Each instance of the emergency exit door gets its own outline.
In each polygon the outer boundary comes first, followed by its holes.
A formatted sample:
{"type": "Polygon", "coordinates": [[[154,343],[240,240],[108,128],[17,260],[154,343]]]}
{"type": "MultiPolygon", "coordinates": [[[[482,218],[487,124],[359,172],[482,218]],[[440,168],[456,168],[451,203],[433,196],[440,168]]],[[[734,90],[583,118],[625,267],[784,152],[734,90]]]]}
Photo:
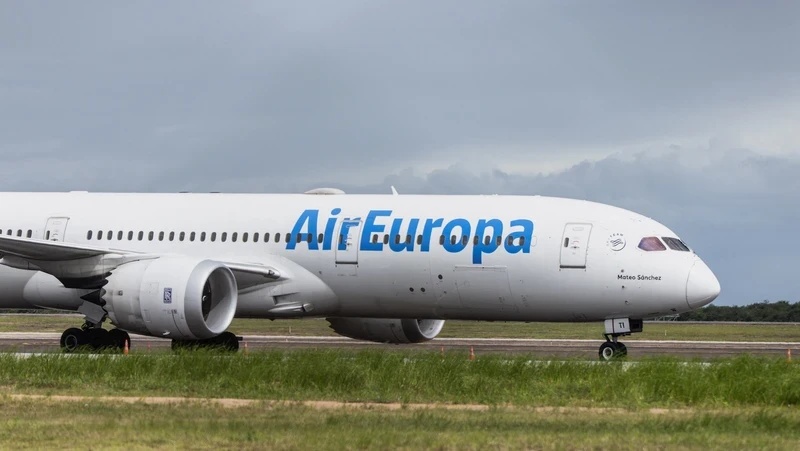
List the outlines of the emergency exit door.
{"type": "Polygon", "coordinates": [[[560,268],[571,269],[586,269],[588,245],[592,224],[582,223],[568,223],[565,227],[561,245],[560,268]]]}
{"type": "Polygon", "coordinates": [[[50,241],[55,241],[59,242],[63,241],[69,217],[50,217],[47,222],[44,235],[44,239],[50,241]]]}
{"type": "Polygon", "coordinates": [[[358,241],[360,236],[361,226],[361,221],[359,217],[352,219],[345,219],[340,222],[339,231],[335,245],[335,256],[337,264],[350,264],[354,265],[358,264],[358,241]]]}

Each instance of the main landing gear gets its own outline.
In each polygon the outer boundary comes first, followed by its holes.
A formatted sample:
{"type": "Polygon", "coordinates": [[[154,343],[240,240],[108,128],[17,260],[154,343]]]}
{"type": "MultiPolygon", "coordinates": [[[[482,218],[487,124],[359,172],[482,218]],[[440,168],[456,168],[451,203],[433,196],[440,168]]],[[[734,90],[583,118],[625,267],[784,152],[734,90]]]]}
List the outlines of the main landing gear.
{"type": "Polygon", "coordinates": [[[82,347],[94,350],[102,350],[102,349],[122,351],[127,340],[130,347],[130,337],[128,333],[120,329],[107,330],[102,328],[101,324],[91,324],[87,322],[80,328],[68,328],[62,335],[60,341],[61,348],[66,352],[72,352],[82,347]]]}
{"type": "Polygon", "coordinates": [[[239,348],[239,342],[243,339],[230,332],[227,331],[213,338],[202,340],[179,340],[173,339],[171,345],[173,350],[201,348],[206,349],[213,349],[232,352],[237,352],[239,348]]]}
{"type": "Polygon", "coordinates": [[[85,324],[80,328],[68,328],[62,335],[60,341],[61,349],[65,352],[72,352],[82,348],[95,351],[104,349],[122,351],[127,341],[130,348],[130,337],[128,333],[120,329],[105,330],[102,325],[109,315],[102,306],[92,302],[86,301],[78,308],[78,312],[83,313],[85,324]]]}
{"type": "Polygon", "coordinates": [[[627,356],[627,347],[622,343],[617,341],[619,337],[630,335],[633,333],[642,332],[643,328],[643,321],[640,319],[616,318],[614,319],[609,319],[605,321],[605,334],[606,342],[601,345],[599,351],[599,355],[601,360],[607,361],[627,356]]]}

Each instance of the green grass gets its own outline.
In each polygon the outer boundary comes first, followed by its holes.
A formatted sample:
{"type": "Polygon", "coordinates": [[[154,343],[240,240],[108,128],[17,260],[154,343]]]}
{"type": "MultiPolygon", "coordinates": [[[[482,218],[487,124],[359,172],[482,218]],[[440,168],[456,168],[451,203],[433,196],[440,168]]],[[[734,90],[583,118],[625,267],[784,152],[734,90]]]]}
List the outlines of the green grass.
{"type": "Polygon", "coordinates": [[[800,444],[800,413],[794,409],[730,409],[719,412],[660,413],[635,412],[609,413],[583,412],[545,413],[521,409],[502,408],[486,412],[345,409],[321,410],[299,406],[268,408],[262,406],[223,408],[209,405],[169,406],[134,404],[117,405],[105,402],[79,403],[3,400],[0,396],[0,447],[14,449],[150,449],[157,448],[180,449],[560,449],[656,449],[670,448],[691,449],[796,449],[800,444]]]}
{"type": "MultiPolygon", "coordinates": [[[[711,341],[737,341],[800,342],[800,325],[694,324],[675,323],[645,323],[643,332],[626,337],[626,341],[639,340],[688,340],[711,341]]],[[[447,321],[439,337],[501,338],[583,339],[602,339],[603,323],[524,323],[502,322],[447,321]]],[[[336,336],[324,319],[283,320],[272,321],[261,319],[235,319],[229,329],[239,334],[260,335],[336,336]]],[[[0,332],[63,332],[66,328],[81,325],[81,318],[42,316],[0,316],[0,332]]]]}
{"type": "Polygon", "coordinates": [[[443,358],[438,353],[331,350],[263,351],[225,356],[203,352],[172,354],[168,352],[150,355],[134,353],[126,356],[98,356],[49,354],[23,359],[10,355],[0,355],[0,386],[15,393],[141,396],[175,396],[293,400],[322,400],[427,403],[476,403],[493,405],[546,406],[674,407],[787,406],[800,404],[800,365],[780,359],[747,357],[715,361],[711,364],[681,362],[671,358],[646,359],[633,363],[572,361],[537,363],[524,356],[483,355],[470,362],[465,353],[450,353],[443,358]]]}

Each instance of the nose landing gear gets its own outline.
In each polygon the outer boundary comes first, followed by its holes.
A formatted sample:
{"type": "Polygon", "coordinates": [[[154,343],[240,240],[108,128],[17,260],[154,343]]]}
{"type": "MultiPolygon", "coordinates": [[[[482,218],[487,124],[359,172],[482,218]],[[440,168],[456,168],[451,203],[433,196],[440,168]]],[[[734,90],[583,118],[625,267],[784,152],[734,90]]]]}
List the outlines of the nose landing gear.
{"type": "Polygon", "coordinates": [[[622,343],[617,340],[620,337],[643,331],[643,321],[640,319],[616,318],[606,320],[605,325],[606,333],[604,334],[606,341],[600,346],[599,353],[600,360],[609,361],[627,356],[627,347],[622,343]]]}

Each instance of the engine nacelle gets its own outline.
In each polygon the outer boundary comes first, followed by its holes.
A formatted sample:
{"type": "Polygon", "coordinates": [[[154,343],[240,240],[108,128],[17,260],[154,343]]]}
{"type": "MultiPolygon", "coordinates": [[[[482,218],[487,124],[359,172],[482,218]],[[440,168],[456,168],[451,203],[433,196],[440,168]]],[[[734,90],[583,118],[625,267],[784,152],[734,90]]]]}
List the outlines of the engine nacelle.
{"type": "Polygon", "coordinates": [[[340,335],[356,339],[384,343],[422,343],[433,339],[440,333],[444,324],[444,320],[419,319],[378,319],[356,318],[326,318],[333,330],[340,335]]]}
{"type": "Polygon", "coordinates": [[[148,335],[176,339],[205,339],[217,336],[228,328],[236,312],[238,296],[237,283],[231,270],[223,264],[216,261],[182,257],[162,257],[156,259],[127,263],[114,270],[105,287],[106,293],[103,298],[107,303],[105,307],[113,324],[123,329],[148,335]]]}

